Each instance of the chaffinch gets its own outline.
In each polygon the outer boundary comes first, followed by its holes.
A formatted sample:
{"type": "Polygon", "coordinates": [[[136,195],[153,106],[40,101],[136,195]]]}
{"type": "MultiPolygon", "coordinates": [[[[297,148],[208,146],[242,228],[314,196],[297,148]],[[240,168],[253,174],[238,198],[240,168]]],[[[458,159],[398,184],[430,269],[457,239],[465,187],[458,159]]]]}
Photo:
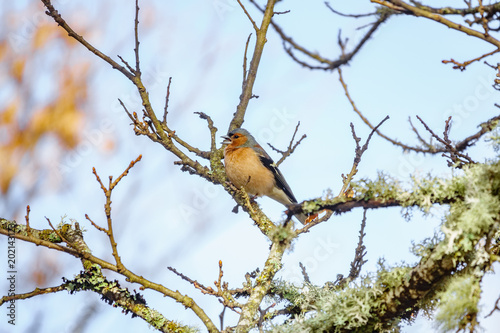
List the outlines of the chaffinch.
{"type": "MultiPolygon", "coordinates": [[[[228,135],[222,137],[225,139],[222,143],[227,145],[224,150],[224,161],[226,173],[229,179],[235,186],[239,188],[243,187],[246,192],[252,196],[267,196],[275,200],[288,207],[291,204],[298,203],[288,184],[272,159],[256,141],[254,137],[245,129],[239,128],[228,133],[228,135]]],[[[296,214],[295,216],[301,223],[305,224],[307,217],[305,214],[296,214]]]]}

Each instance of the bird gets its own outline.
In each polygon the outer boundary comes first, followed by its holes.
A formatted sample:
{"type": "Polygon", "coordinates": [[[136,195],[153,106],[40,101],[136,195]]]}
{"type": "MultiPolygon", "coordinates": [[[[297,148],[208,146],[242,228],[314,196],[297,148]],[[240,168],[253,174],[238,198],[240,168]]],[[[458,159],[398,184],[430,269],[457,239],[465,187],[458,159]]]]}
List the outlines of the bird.
{"type": "MultiPolygon", "coordinates": [[[[229,132],[226,136],[221,136],[224,140],[221,144],[228,144],[224,149],[224,162],[226,174],[231,183],[238,188],[242,188],[252,197],[267,196],[288,207],[292,204],[296,204],[297,201],[294,195],[284,177],[272,159],[247,130],[242,128],[238,128],[229,132]]],[[[307,217],[304,213],[294,215],[302,224],[306,224],[307,217]]]]}

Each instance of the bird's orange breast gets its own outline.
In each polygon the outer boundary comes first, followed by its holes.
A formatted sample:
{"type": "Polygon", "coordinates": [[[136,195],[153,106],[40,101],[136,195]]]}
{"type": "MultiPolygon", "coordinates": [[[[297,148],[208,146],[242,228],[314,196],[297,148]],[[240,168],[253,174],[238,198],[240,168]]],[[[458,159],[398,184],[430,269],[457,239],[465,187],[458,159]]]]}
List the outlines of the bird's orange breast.
{"type": "Polygon", "coordinates": [[[261,162],[260,159],[253,149],[247,147],[241,148],[236,148],[226,147],[224,160],[226,172],[229,179],[235,186],[239,188],[243,187],[249,195],[260,196],[265,195],[269,195],[272,191],[275,185],[275,180],[272,172],[265,167],[261,162]]]}

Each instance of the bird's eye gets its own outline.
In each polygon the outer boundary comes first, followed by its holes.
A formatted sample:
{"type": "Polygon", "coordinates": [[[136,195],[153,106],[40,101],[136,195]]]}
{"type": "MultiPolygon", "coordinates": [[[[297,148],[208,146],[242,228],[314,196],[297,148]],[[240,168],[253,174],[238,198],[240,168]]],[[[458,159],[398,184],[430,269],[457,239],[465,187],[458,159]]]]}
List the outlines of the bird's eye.
{"type": "Polygon", "coordinates": [[[232,136],[234,137],[232,138],[236,139],[240,137],[238,134],[236,134],[232,136]]]}

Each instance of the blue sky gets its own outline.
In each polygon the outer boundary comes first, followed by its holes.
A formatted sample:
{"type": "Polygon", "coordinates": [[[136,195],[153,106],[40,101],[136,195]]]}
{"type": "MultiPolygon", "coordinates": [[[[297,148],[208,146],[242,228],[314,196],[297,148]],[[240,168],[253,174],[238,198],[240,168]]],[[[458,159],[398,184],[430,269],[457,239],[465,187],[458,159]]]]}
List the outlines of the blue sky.
{"type": "MultiPolygon", "coordinates": [[[[102,177],[119,175],[131,160],[142,154],[143,158],[113,192],[113,217],[121,255],[129,269],[170,288],[189,294],[217,321],[222,308],[216,300],[202,294],[167,270],[168,265],[207,285],[217,278],[219,259],[224,263],[224,279],[233,287],[240,287],[245,273],[262,266],[267,256],[269,243],[244,213],[231,214],[234,203],[223,189],[180,171],[173,163],[175,158],[159,146],[142,137],[135,136],[117,100],[121,98],[131,110],[139,111],[138,96],[130,81],[82,48],[82,56],[92,60],[96,74],[90,82],[91,99],[90,120],[83,130],[83,142],[63,163],[69,172],[61,176],[66,180],[62,189],[48,191],[31,202],[33,227],[46,228],[44,215],[57,222],[63,215],[77,220],[88,230],[84,237],[96,256],[112,260],[107,238],[84,221],[87,213],[98,223],[104,224],[104,197],[91,172],[93,166],[102,177]],[[116,149],[112,154],[100,147],[104,140],[114,140],[116,149]]],[[[375,124],[389,114],[390,120],[383,125],[382,132],[410,144],[417,143],[406,119],[419,115],[440,134],[449,114],[455,119],[451,137],[458,140],[475,132],[478,124],[497,114],[496,96],[486,82],[492,82],[493,73],[480,62],[461,73],[440,62],[444,59],[466,60],[492,50],[490,46],[424,19],[395,17],[381,27],[375,36],[343,71],[350,92],[360,110],[375,124]]],[[[241,93],[242,61],[246,38],[254,29],[235,2],[227,0],[207,1],[141,1],[141,63],[153,106],[161,115],[169,76],[172,80],[168,119],[170,126],[185,140],[202,149],[209,148],[209,133],[205,122],[192,113],[202,111],[211,116],[221,135],[225,134],[241,93]]],[[[306,133],[308,137],[280,167],[299,201],[320,196],[330,190],[336,195],[341,187],[341,173],[349,173],[354,155],[354,144],[348,123],[354,123],[358,136],[365,139],[370,131],[352,110],[339,83],[338,74],[302,68],[287,56],[276,33],[270,28],[254,91],[260,98],[251,100],[244,125],[264,146],[267,141],[282,149],[287,146],[296,125],[300,121],[299,135],[306,133]]],[[[322,284],[348,272],[356,244],[362,211],[358,210],[332,219],[302,236],[285,256],[281,276],[299,282],[298,262],[305,263],[313,283],[322,284]]],[[[35,319],[34,313],[40,313],[40,332],[61,331],[60,318],[66,318],[63,331],[70,331],[86,304],[97,304],[98,310],[87,331],[144,330],[145,323],[106,305],[96,295],[85,293],[69,296],[64,292],[18,302],[19,316],[15,332],[26,332],[35,319]]],[[[367,212],[366,242],[368,254],[363,273],[375,270],[377,259],[383,257],[390,264],[416,261],[409,251],[412,241],[418,242],[438,230],[439,222],[446,210],[438,207],[426,218],[416,211],[411,222],[405,222],[397,208],[367,212]]],[[[116,59],[117,53],[133,63],[133,2],[111,1],[97,5],[95,1],[77,2],[60,1],[54,5],[75,29],[84,28],[93,44],[116,59]]],[[[352,41],[360,40],[360,32],[356,28],[370,21],[347,19],[334,15],[319,1],[289,1],[281,2],[277,9],[291,12],[275,18],[297,42],[328,57],[336,58],[339,53],[337,42],[338,29],[352,41]]],[[[380,170],[407,181],[410,175],[431,173],[451,177],[444,158],[405,153],[375,135],[362,161],[356,178],[374,178],[380,170]]],[[[60,275],[70,278],[82,269],[79,262],[68,256],[18,242],[20,276],[35,251],[64,264],[60,275]]],[[[173,301],[146,290],[145,295],[149,304],[170,318],[201,327],[201,322],[173,301]]],[[[497,275],[485,278],[484,314],[489,312],[500,291],[497,275]]],[[[258,200],[265,212],[276,221],[283,219],[283,208],[268,198],[258,200]]],[[[370,2],[341,3],[335,8],[353,13],[373,11],[370,2]]],[[[471,157],[480,161],[494,154],[484,143],[471,150],[471,157]]],[[[432,331],[431,323],[421,318],[404,332],[432,331]]],[[[499,314],[483,321],[487,333],[500,323],[499,314]]],[[[31,291],[35,286],[20,282],[19,291],[31,291]]],[[[226,310],[226,324],[234,324],[235,316],[226,310]]],[[[244,4],[258,22],[260,17],[250,4],[244,4]]],[[[0,333],[11,329],[1,320],[0,333]]],[[[271,156],[278,160],[277,154],[267,149],[271,156]]]]}

